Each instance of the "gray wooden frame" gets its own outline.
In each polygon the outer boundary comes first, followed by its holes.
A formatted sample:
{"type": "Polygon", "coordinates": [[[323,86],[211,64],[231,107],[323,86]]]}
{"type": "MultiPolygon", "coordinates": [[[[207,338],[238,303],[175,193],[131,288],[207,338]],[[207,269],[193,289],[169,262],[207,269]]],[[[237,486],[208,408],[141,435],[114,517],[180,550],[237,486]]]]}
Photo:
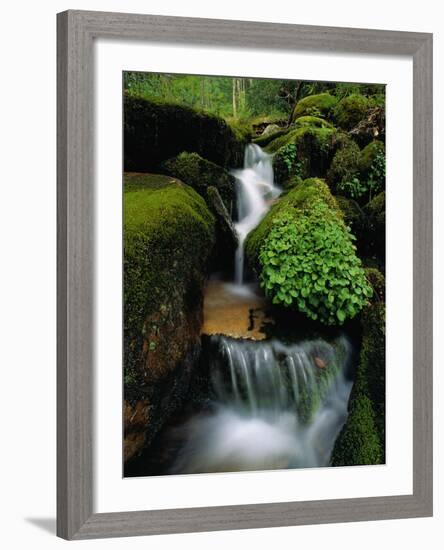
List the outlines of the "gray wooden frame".
{"type": "Polygon", "coordinates": [[[57,534],[65,539],[75,539],[282,526],[428,516],[432,515],[432,178],[432,34],[422,33],[308,26],[81,11],[67,11],[57,15],[58,30],[58,254],[57,455],[57,534]],[[408,56],[413,59],[414,135],[413,160],[414,191],[413,236],[414,255],[413,338],[413,494],[396,496],[145,511],[93,514],[93,279],[94,257],[93,112],[93,41],[98,38],[135,39],[159,43],[196,44],[291,50],[327,51],[408,56]]]}

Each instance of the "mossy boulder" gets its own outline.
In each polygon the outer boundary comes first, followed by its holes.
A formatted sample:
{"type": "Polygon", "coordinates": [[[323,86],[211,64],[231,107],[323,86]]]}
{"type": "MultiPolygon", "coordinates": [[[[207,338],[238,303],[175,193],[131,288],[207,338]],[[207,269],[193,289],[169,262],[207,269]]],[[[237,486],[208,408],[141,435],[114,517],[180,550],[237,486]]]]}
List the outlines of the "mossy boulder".
{"type": "Polygon", "coordinates": [[[200,329],[202,322],[202,292],[207,270],[207,265],[215,240],[215,221],[204,200],[190,187],[172,177],[147,174],[125,174],[124,215],[124,392],[125,405],[124,426],[124,453],[126,461],[137,454],[144,446],[148,445],[162,424],[184,399],[193,370],[200,343],[200,329]]]}
{"type": "Polygon", "coordinates": [[[368,110],[371,106],[371,103],[367,97],[359,94],[352,94],[340,100],[333,110],[333,117],[339,127],[345,130],[352,130],[366,115],[368,110]]]}
{"type": "Polygon", "coordinates": [[[327,173],[327,180],[331,188],[335,191],[345,182],[351,182],[354,178],[359,177],[359,165],[361,157],[361,152],[358,146],[354,141],[350,139],[343,143],[341,147],[338,148],[333,157],[331,164],[327,173]]]}
{"type": "Polygon", "coordinates": [[[302,126],[294,129],[270,142],[265,148],[266,152],[273,154],[273,164],[276,183],[283,186],[293,176],[298,176],[304,179],[311,177],[321,177],[325,175],[332,159],[335,148],[335,139],[336,133],[334,129],[327,127],[302,126]]]}
{"type": "Polygon", "coordinates": [[[335,443],[332,455],[331,464],[336,466],[373,465],[382,463],[381,445],[376,426],[375,414],[370,400],[365,394],[361,394],[355,399],[354,399],[349,411],[349,418],[335,443]]]}
{"type": "Polygon", "coordinates": [[[124,166],[126,171],[151,172],[157,172],[162,162],[177,155],[182,151],[197,152],[203,157],[224,167],[235,167],[241,165],[243,157],[244,148],[248,140],[247,136],[237,128],[232,128],[225,120],[214,115],[198,111],[189,107],[125,95],[124,102],[124,166]]]}
{"type": "Polygon", "coordinates": [[[301,182],[281,198],[246,240],[246,252],[249,262],[256,268],[262,288],[274,304],[301,312],[309,318],[327,325],[341,325],[348,319],[354,318],[366,304],[372,291],[367,281],[360,261],[355,253],[354,238],[345,224],[340,210],[324,181],[313,178],[301,182]]]}
{"type": "Polygon", "coordinates": [[[371,175],[372,168],[379,155],[385,155],[385,146],[383,142],[377,140],[373,140],[363,148],[360,154],[359,163],[359,169],[361,176],[361,178],[366,179],[370,177],[371,175]]]}
{"type": "Polygon", "coordinates": [[[322,128],[333,128],[333,125],[325,119],[315,116],[302,116],[297,118],[294,122],[292,126],[295,127],[301,127],[306,126],[322,128]]]}
{"type": "Polygon", "coordinates": [[[363,311],[360,318],[362,333],[362,341],[359,362],[349,404],[349,416],[336,441],[331,460],[332,465],[339,466],[381,464],[385,462],[385,321],[386,323],[384,298],[385,280],[381,273],[374,269],[366,269],[366,275],[375,290],[371,302],[363,311]]]}
{"type": "Polygon", "coordinates": [[[163,163],[162,168],[170,175],[175,177],[194,188],[202,197],[207,198],[207,189],[211,186],[216,187],[226,207],[231,214],[234,210],[235,204],[235,178],[228,171],[214,163],[203,158],[198,153],[192,153],[182,152],[176,157],[169,159],[163,163]]]}
{"type": "Polygon", "coordinates": [[[300,117],[305,116],[328,117],[334,107],[337,103],[337,98],[329,93],[323,93],[305,97],[298,101],[293,111],[292,118],[293,122],[300,117]]]}
{"type": "Polygon", "coordinates": [[[344,196],[336,195],[335,198],[338,205],[343,215],[344,221],[356,238],[356,245],[359,253],[363,250],[363,246],[366,236],[366,217],[362,209],[357,202],[344,196]]]}
{"type": "Polygon", "coordinates": [[[253,142],[261,147],[265,147],[274,140],[278,137],[282,136],[287,134],[290,130],[289,128],[280,128],[274,132],[265,135],[261,135],[257,137],[252,140],[253,142]]]}
{"type": "Polygon", "coordinates": [[[367,217],[367,243],[368,255],[377,258],[381,265],[385,266],[385,245],[386,237],[385,222],[386,218],[385,213],[386,208],[385,199],[385,190],[371,200],[363,209],[367,217]]]}

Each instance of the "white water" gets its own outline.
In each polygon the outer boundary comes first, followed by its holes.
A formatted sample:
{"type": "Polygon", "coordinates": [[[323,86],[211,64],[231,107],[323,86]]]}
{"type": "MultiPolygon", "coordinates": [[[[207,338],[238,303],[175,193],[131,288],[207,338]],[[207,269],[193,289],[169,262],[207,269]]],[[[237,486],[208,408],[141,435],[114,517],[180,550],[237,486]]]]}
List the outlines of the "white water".
{"type": "Polygon", "coordinates": [[[244,169],[233,170],[236,181],[238,220],[234,225],[238,236],[239,243],[235,258],[235,281],[236,285],[242,285],[244,280],[244,244],[247,236],[259,223],[269,210],[272,200],[280,194],[280,190],[274,185],[274,180],[272,164],[272,157],[266,153],[256,144],[248,144],[245,150],[244,169]]]}
{"type": "Polygon", "coordinates": [[[344,375],[351,353],[349,342],[343,337],[331,344],[321,340],[308,341],[287,346],[277,341],[261,341],[237,340],[217,335],[213,340],[215,351],[211,371],[215,404],[209,412],[197,415],[186,424],[186,440],[175,462],[172,473],[192,473],[317,467],[328,466],[334,443],[347,417],[347,405],[352,384],[344,375]],[[315,362],[320,360],[326,365],[321,369],[315,362]]]}

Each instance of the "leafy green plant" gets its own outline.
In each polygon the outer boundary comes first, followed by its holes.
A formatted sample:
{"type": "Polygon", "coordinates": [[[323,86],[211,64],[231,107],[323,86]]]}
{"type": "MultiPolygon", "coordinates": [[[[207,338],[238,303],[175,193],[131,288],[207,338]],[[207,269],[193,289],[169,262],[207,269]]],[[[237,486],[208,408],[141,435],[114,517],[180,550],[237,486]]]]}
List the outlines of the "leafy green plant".
{"type": "Polygon", "coordinates": [[[341,181],[337,184],[338,191],[347,197],[355,200],[359,199],[369,192],[368,182],[363,182],[356,176],[349,179],[341,181]]]}
{"type": "Polygon", "coordinates": [[[297,148],[295,143],[289,143],[281,149],[280,154],[281,154],[281,158],[287,169],[289,175],[298,176],[302,176],[303,172],[303,163],[297,160],[296,152],[297,148]]]}
{"type": "Polygon", "coordinates": [[[321,201],[317,201],[297,212],[284,212],[274,218],[272,227],[260,250],[259,256],[261,285],[274,304],[278,304],[288,307],[294,307],[305,314],[311,319],[330,325],[343,324],[346,319],[353,318],[367,302],[372,293],[359,259],[355,253],[354,238],[337,214],[329,205],[321,201]]]}
{"type": "Polygon", "coordinates": [[[345,196],[357,200],[362,199],[362,202],[368,203],[373,197],[384,189],[385,185],[386,164],[385,163],[385,154],[383,150],[378,150],[376,153],[366,176],[359,178],[356,176],[345,178],[337,184],[338,191],[345,196]]]}
{"type": "Polygon", "coordinates": [[[368,180],[369,194],[370,192],[369,202],[373,196],[383,190],[385,186],[386,168],[386,163],[385,154],[382,150],[378,150],[372,163],[369,172],[368,180]]]}

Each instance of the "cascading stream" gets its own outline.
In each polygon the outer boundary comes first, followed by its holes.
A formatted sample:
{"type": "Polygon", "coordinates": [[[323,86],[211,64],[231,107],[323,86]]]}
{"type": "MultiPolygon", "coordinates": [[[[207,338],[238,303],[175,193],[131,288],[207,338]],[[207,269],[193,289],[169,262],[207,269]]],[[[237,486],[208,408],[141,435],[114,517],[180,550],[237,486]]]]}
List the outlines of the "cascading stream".
{"type": "Polygon", "coordinates": [[[268,211],[272,200],[281,194],[279,188],[274,185],[274,178],[272,164],[272,157],[255,144],[248,144],[245,150],[244,168],[232,172],[236,179],[238,221],[234,224],[238,237],[239,243],[235,257],[235,284],[242,285],[244,281],[244,245],[246,237],[259,223],[268,211]]]}
{"type": "Polygon", "coordinates": [[[189,473],[256,470],[283,468],[302,468],[328,466],[334,443],[347,417],[347,406],[352,384],[345,375],[351,356],[351,347],[346,337],[339,337],[331,344],[319,339],[286,346],[275,340],[261,342],[235,339],[222,336],[213,336],[211,373],[214,401],[211,410],[194,417],[186,424],[187,437],[171,473],[189,473]]]}
{"type": "MultiPolygon", "coordinates": [[[[352,383],[346,376],[352,356],[351,345],[344,335],[329,343],[321,339],[307,340],[292,344],[285,344],[275,339],[261,341],[213,335],[209,344],[210,404],[204,411],[193,416],[181,429],[181,444],[169,473],[194,473],[318,467],[328,466],[335,441],[347,417],[347,409],[352,383]]],[[[233,171],[237,181],[238,220],[235,226],[239,239],[235,265],[235,294],[248,288],[244,283],[244,244],[247,236],[261,221],[280,191],[274,184],[271,156],[256,145],[251,144],[246,147],[244,169],[233,171]]]]}

